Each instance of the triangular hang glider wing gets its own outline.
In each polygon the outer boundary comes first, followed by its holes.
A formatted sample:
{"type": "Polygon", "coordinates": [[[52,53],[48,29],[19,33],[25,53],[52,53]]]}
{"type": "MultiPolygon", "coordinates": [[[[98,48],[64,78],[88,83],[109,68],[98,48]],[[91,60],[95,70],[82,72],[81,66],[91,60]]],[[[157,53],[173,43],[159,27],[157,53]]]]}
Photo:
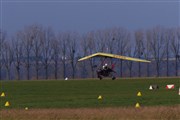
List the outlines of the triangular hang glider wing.
{"type": "Polygon", "coordinates": [[[117,55],[116,54],[102,53],[98,53],[100,52],[93,54],[82,58],[77,61],[81,61],[86,60],[93,57],[104,57],[115,58],[119,59],[132,61],[141,62],[147,62],[148,63],[152,61],[150,61],[141,59],[129,57],[117,55]]]}

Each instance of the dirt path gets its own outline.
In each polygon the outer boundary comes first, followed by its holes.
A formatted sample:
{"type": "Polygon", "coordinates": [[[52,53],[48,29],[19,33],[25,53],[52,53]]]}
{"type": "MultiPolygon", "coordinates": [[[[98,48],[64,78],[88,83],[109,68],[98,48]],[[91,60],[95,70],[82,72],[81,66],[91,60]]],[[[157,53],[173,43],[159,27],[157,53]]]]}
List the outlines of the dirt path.
{"type": "Polygon", "coordinates": [[[136,109],[131,107],[125,108],[120,107],[116,108],[80,108],[72,109],[68,108],[62,109],[27,109],[29,110],[21,109],[13,109],[1,110],[0,113],[0,120],[180,120],[180,105],[178,106],[173,106],[163,107],[165,106],[157,107],[144,107],[136,109]]]}

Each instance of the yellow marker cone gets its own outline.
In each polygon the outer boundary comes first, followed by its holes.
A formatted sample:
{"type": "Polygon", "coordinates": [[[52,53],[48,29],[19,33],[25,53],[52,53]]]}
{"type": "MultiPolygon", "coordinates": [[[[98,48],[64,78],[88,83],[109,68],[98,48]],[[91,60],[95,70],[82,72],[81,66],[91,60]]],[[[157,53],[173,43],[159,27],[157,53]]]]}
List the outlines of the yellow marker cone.
{"type": "Polygon", "coordinates": [[[28,110],[28,107],[25,107],[25,110],[28,110]]]}
{"type": "Polygon", "coordinates": [[[142,96],[141,92],[138,92],[137,95],[138,97],[142,96]]]}
{"type": "Polygon", "coordinates": [[[1,94],[1,97],[5,97],[5,93],[3,91],[1,94]]]}
{"type": "Polygon", "coordinates": [[[5,104],[5,107],[9,107],[10,105],[11,104],[7,101],[5,104]]]}
{"type": "Polygon", "coordinates": [[[136,103],[135,108],[139,108],[140,106],[140,104],[138,103],[136,103]]]}
{"type": "Polygon", "coordinates": [[[98,100],[101,100],[102,98],[102,96],[100,94],[98,97],[98,100]]]}

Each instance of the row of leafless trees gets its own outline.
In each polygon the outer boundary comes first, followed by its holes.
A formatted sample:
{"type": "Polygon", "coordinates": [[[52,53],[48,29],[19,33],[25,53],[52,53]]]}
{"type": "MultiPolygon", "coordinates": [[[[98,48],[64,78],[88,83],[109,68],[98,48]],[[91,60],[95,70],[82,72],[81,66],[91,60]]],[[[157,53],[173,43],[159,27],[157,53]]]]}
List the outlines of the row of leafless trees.
{"type": "Polygon", "coordinates": [[[57,34],[50,28],[46,28],[40,25],[33,25],[25,27],[23,30],[17,32],[13,37],[8,36],[4,31],[0,30],[0,79],[51,79],[49,78],[58,79],[68,77],[76,78],[83,77],[95,77],[95,66],[98,62],[98,59],[90,59],[84,62],[79,63],[77,62],[78,58],[97,52],[105,52],[139,58],[142,58],[153,61],[149,64],[131,62],[131,61],[116,60],[112,59],[109,61],[116,62],[116,68],[118,72],[117,76],[123,77],[127,76],[131,77],[136,76],[140,77],[143,76],[178,76],[180,73],[179,67],[180,65],[180,28],[165,28],[161,26],[158,26],[148,30],[139,30],[132,32],[120,27],[102,30],[88,32],[88,33],[81,35],[75,32],[61,32],[57,34]]]}

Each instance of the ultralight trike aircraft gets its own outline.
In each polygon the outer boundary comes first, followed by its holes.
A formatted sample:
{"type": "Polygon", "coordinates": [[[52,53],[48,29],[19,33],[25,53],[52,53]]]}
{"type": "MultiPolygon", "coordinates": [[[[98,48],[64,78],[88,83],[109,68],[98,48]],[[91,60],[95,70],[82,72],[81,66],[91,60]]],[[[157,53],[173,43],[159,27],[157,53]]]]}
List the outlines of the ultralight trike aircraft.
{"type": "MultiPolygon", "coordinates": [[[[104,53],[98,52],[99,53],[92,54],[88,56],[86,56],[78,60],[79,61],[87,60],[87,59],[95,57],[100,57],[104,58],[104,60],[108,58],[114,58],[119,59],[132,61],[139,62],[143,62],[150,63],[151,61],[141,59],[135,58],[124,56],[113,54],[108,53],[104,53]]],[[[115,64],[111,63],[111,68],[106,62],[104,65],[104,61],[102,65],[101,63],[101,67],[98,68],[96,72],[97,72],[97,76],[100,80],[104,77],[111,77],[113,81],[114,80],[116,79],[115,73],[116,75],[116,71],[112,70],[114,69],[114,65],[115,64]]]]}

